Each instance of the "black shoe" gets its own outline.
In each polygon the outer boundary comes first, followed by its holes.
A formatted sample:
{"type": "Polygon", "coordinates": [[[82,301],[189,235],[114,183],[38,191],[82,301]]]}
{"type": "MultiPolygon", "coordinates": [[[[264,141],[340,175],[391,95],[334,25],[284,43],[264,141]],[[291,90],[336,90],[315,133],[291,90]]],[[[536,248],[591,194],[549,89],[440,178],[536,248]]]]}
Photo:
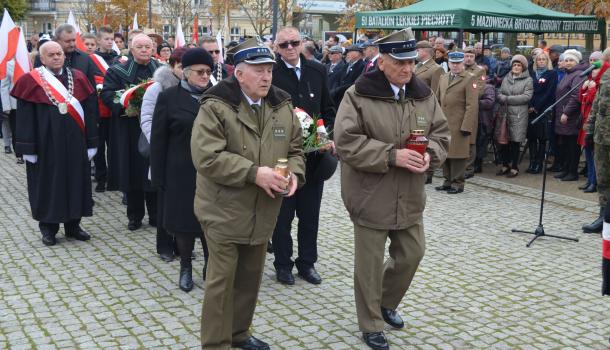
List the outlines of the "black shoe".
{"type": "Polygon", "coordinates": [[[267,247],[266,250],[267,248],[267,253],[273,253],[273,247],[271,239],[270,241],[269,239],[267,247]]]}
{"type": "Polygon", "coordinates": [[[128,205],[127,198],[127,194],[125,193],[123,193],[122,199],[121,201],[123,205],[128,205]]]}
{"type": "Polygon", "coordinates": [[[5,146],[5,154],[11,154],[12,152],[12,150],[10,146],[5,146]]]}
{"type": "Polygon", "coordinates": [[[250,336],[249,338],[244,341],[238,343],[234,343],[230,346],[237,348],[245,350],[268,350],[270,349],[269,344],[266,343],[258,339],[253,336],[250,336]]]}
{"type": "Polygon", "coordinates": [[[451,188],[446,192],[449,194],[458,194],[463,192],[464,191],[463,188],[458,189],[456,188],[451,188]]]}
{"type": "Polygon", "coordinates": [[[579,190],[585,190],[587,188],[591,185],[589,181],[586,182],[586,183],[578,187],[579,190]]]}
{"type": "Polygon", "coordinates": [[[556,164],[550,167],[547,167],[547,170],[551,172],[561,172],[563,171],[563,167],[559,165],[556,164]]]}
{"type": "Polygon", "coordinates": [[[535,165],[534,166],[534,162],[530,161],[529,165],[525,172],[528,173],[532,173],[535,165]]]}
{"type": "Polygon", "coordinates": [[[85,231],[82,228],[78,227],[79,228],[75,231],[77,232],[66,232],[66,237],[74,238],[75,239],[81,241],[86,241],[90,240],[91,236],[85,231]]]}
{"type": "Polygon", "coordinates": [[[149,218],[149,225],[153,227],[157,227],[157,224],[156,219],[149,218]]]}
{"type": "Polygon", "coordinates": [[[496,176],[500,176],[508,174],[510,170],[510,168],[503,166],[496,172],[496,176]]]}
{"type": "Polygon", "coordinates": [[[464,179],[466,179],[473,178],[474,176],[474,172],[470,173],[471,172],[467,173],[464,175],[464,179]]]}
{"type": "Polygon", "coordinates": [[[96,186],[95,188],[95,192],[102,193],[106,191],[106,183],[102,181],[99,181],[96,186]]]}
{"type": "Polygon", "coordinates": [[[578,174],[569,174],[561,178],[561,181],[577,181],[578,179],[578,174]]]}
{"type": "Polygon", "coordinates": [[[591,184],[591,185],[587,187],[587,188],[582,191],[585,193],[593,193],[597,192],[597,185],[595,184],[591,184]]]}
{"type": "Polygon", "coordinates": [[[540,162],[536,162],[530,173],[533,174],[540,174],[542,171],[542,163],[540,162]]]}
{"type": "Polygon", "coordinates": [[[21,157],[17,157],[16,162],[18,164],[24,164],[24,159],[21,157]]]}
{"type": "Polygon", "coordinates": [[[435,189],[437,191],[447,191],[451,189],[451,186],[441,185],[443,186],[436,186],[435,189]]]}
{"type": "Polygon", "coordinates": [[[371,348],[375,350],[389,350],[389,345],[385,336],[383,332],[375,332],[371,333],[363,333],[363,339],[367,345],[371,348]]]}
{"type": "Polygon", "coordinates": [[[404,322],[398,313],[394,310],[387,309],[383,307],[381,307],[381,311],[384,321],[388,324],[394,328],[395,328],[399,329],[404,327],[404,322]]]}
{"type": "Polygon", "coordinates": [[[605,208],[601,207],[599,215],[597,219],[590,224],[581,226],[584,233],[601,233],[603,228],[604,216],[604,214],[605,208]]]}
{"type": "Polygon", "coordinates": [[[559,179],[561,179],[567,176],[568,176],[568,172],[567,171],[563,171],[559,173],[555,175],[554,174],[554,178],[559,179]]]}
{"type": "Polygon", "coordinates": [[[42,233],[42,243],[46,246],[54,246],[57,242],[57,241],[54,234],[48,233],[42,233]]]}
{"type": "Polygon", "coordinates": [[[186,292],[190,292],[193,288],[192,270],[192,266],[190,265],[186,266],[182,264],[181,265],[179,281],[179,288],[182,290],[186,292]]]}
{"type": "Polygon", "coordinates": [[[130,231],[134,231],[138,229],[142,226],[142,221],[140,220],[130,219],[127,227],[130,231]]]}
{"type": "Polygon", "coordinates": [[[317,272],[314,267],[311,267],[298,272],[298,275],[306,281],[312,284],[321,284],[322,280],[320,276],[317,272]]]}
{"type": "Polygon", "coordinates": [[[281,268],[276,270],[276,275],[277,281],[283,284],[288,285],[293,285],[295,284],[295,280],[293,275],[291,271],[287,269],[281,268]]]}
{"type": "Polygon", "coordinates": [[[432,176],[428,176],[426,179],[425,184],[431,184],[432,182],[432,176]]]}
{"type": "Polygon", "coordinates": [[[174,260],[174,256],[173,253],[163,253],[159,254],[160,259],[165,262],[172,262],[174,260]]]}

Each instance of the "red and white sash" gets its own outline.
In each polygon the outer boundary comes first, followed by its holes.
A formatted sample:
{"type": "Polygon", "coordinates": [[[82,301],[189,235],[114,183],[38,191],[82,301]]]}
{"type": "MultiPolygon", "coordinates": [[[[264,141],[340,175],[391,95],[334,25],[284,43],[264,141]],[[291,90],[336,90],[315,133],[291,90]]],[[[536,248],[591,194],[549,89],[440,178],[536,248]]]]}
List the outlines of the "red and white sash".
{"type": "Polygon", "coordinates": [[[77,124],[84,134],[85,130],[84,111],[79,101],[74,96],[70,96],[70,100],[66,101],[69,95],[68,91],[64,85],[51,73],[43,66],[31,71],[30,73],[39,86],[44,89],[43,79],[46,80],[49,90],[49,94],[53,96],[58,103],[66,103],[68,108],[68,114],[77,124]]]}
{"type": "Polygon", "coordinates": [[[100,56],[96,54],[91,54],[90,57],[103,75],[105,75],[107,70],[109,67],[105,60],[100,56]]]}

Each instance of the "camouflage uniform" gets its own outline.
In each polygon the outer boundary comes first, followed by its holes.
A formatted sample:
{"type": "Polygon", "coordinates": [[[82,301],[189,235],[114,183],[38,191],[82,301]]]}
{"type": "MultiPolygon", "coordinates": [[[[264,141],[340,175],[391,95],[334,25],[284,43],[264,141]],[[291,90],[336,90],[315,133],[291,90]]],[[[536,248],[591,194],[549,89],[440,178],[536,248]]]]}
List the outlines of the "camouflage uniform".
{"type": "Polygon", "coordinates": [[[600,82],[600,86],[595,99],[589,116],[587,128],[587,133],[593,135],[593,140],[595,144],[595,162],[598,185],[597,185],[600,207],[605,207],[610,195],[610,70],[607,70],[603,75],[600,82]]]}

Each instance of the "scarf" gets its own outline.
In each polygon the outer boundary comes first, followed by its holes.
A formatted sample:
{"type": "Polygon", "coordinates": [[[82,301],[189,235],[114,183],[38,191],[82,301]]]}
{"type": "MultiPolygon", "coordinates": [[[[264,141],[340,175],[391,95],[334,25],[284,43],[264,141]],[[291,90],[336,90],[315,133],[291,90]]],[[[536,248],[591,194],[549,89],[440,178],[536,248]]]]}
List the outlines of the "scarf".
{"type": "Polygon", "coordinates": [[[207,86],[203,88],[197,87],[188,83],[188,81],[183,79],[180,83],[182,88],[183,88],[189,92],[194,99],[199,100],[207,88],[207,86]]]}
{"type": "Polygon", "coordinates": [[[539,79],[540,79],[543,74],[548,70],[547,67],[542,67],[544,68],[539,68],[535,69],[536,78],[539,79]]]}

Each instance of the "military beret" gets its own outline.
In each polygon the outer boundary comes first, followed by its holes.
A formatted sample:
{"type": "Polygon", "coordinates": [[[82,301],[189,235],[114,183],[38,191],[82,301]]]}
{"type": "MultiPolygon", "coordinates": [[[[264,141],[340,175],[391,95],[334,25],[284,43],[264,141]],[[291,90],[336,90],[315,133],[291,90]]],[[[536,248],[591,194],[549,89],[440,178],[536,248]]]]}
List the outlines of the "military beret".
{"type": "Polygon", "coordinates": [[[448,54],[448,61],[457,63],[465,61],[464,60],[464,54],[463,52],[453,51],[448,54]]]}
{"type": "Polygon", "coordinates": [[[413,60],[417,58],[416,41],[411,28],[405,28],[405,29],[398,31],[375,41],[379,48],[379,52],[383,54],[387,54],[391,57],[397,60],[413,60]]]}
{"type": "Polygon", "coordinates": [[[431,44],[427,40],[423,40],[418,42],[417,41],[416,48],[433,48],[431,44]]]}
{"type": "Polygon", "coordinates": [[[464,48],[463,53],[473,53],[474,55],[475,51],[474,47],[470,46],[466,46],[468,47],[464,48]]]}

